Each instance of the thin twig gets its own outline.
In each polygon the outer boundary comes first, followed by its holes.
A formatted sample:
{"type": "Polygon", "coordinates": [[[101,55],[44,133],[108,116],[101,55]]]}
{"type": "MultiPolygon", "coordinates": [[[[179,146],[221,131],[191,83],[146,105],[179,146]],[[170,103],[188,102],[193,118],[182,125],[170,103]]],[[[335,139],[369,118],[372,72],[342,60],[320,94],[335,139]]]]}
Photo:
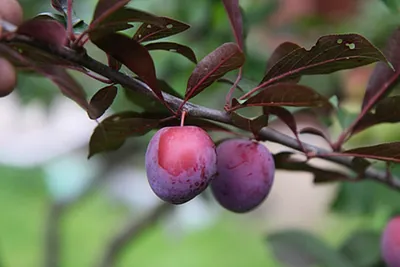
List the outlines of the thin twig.
{"type": "MultiPolygon", "coordinates": [[[[126,88],[151,97],[157,99],[157,97],[145,83],[112,69],[100,62],[92,58],[86,54],[79,53],[66,47],[60,48],[45,45],[37,43],[28,37],[20,35],[15,35],[11,42],[24,43],[63,59],[67,60],[73,63],[78,64],[126,88]]],[[[303,147],[307,151],[314,151],[317,158],[319,154],[323,155],[331,152],[330,151],[302,142],[301,144],[295,139],[268,127],[261,129],[259,136],[266,140],[278,143],[299,151],[303,151],[303,147]]],[[[182,109],[186,111],[188,116],[207,119],[231,125],[234,125],[229,114],[229,113],[194,104],[190,102],[186,102],[182,109]]],[[[388,183],[386,177],[386,172],[378,170],[370,166],[365,173],[365,177],[386,185],[400,191],[400,180],[395,177],[393,183],[388,183]]],[[[326,160],[340,164],[349,168],[355,170],[352,163],[352,157],[336,156],[322,157],[326,160]]],[[[183,100],[163,92],[164,99],[170,107],[176,110],[182,105],[183,100]]]]}
{"type": "Polygon", "coordinates": [[[98,267],[111,267],[115,266],[116,260],[118,259],[124,248],[126,248],[128,243],[135,240],[149,228],[155,224],[160,218],[172,209],[172,205],[163,202],[150,211],[144,217],[139,220],[135,219],[127,223],[127,225],[121,232],[117,233],[106,248],[101,261],[98,267]]]}

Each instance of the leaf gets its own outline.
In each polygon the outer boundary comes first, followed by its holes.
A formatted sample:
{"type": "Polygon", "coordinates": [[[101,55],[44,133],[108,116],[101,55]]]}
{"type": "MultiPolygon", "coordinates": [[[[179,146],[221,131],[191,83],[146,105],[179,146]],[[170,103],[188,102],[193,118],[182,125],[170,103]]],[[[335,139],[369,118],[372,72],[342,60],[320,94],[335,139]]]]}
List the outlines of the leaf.
{"type": "Polygon", "coordinates": [[[374,231],[368,230],[358,230],[349,237],[342,245],[339,251],[356,266],[359,267],[370,266],[374,266],[380,262],[380,234],[374,231]]]}
{"type": "Polygon", "coordinates": [[[282,121],[286,124],[293,133],[298,141],[300,142],[300,141],[297,130],[297,125],[294,116],[286,109],[282,107],[277,107],[273,106],[269,107],[270,106],[265,106],[263,109],[264,114],[271,114],[276,116],[282,121]]]}
{"type": "Polygon", "coordinates": [[[95,25],[99,24],[113,13],[119,9],[123,7],[131,1],[129,0],[98,0],[94,13],[92,21],[90,24],[91,28],[97,26],[95,25]]]}
{"type": "Polygon", "coordinates": [[[379,61],[383,61],[387,63],[385,56],[365,38],[356,34],[342,34],[338,35],[328,35],[319,38],[314,46],[309,50],[302,48],[295,50],[282,58],[273,65],[267,73],[260,84],[260,88],[279,81],[290,79],[296,79],[303,75],[326,74],[341,70],[353,68],[373,63],[379,61]]]}
{"type": "Polygon", "coordinates": [[[245,58],[239,47],[234,43],[225,43],[209,54],[200,61],[192,73],[188,81],[187,86],[185,97],[186,99],[190,99],[198,94],[228,72],[240,67],[244,64],[245,58]]]}
{"type": "Polygon", "coordinates": [[[380,0],[394,13],[398,13],[400,10],[400,4],[399,0],[380,0]]]}
{"type": "Polygon", "coordinates": [[[348,150],[340,153],[339,156],[352,156],[357,157],[374,159],[379,160],[391,162],[396,162],[400,163],[400,142],[393,142],[391,143],[387,143],[370,146],[357,148],[348,150]]]}
{"type": "MultiPolygon", "coordinates": [[[[231,85],[235,85],[235,82],[227,78],[221,78],[219,79],[215,82],[223,83],[231,85]]],[[[242,92],[244,92],[243,88],[241,86],[237,84],[236,87],[242,92]]]]}
{"type": "Polygon", "coordinates": [[[64,13],[64,10],[67,10],[68,2],[68,0],[51,0],[51,3],[52,7],[61,13],[64,13]]]}
{"type": "Polygon", "coordinates": [[[187,24],[170,18],[165,17],[161,17],[164,22],[162,27],[157,25],[147,23],[143,23],[136,32],[133,37],[133,39],[139,42],[143,42],[155,40],[160,39],[174,35],[185,31],[191,27],[187,24]]]}
{"type": "Polygon", "coordinates": [[[259,139],[259,131],[264,127],[268,125],[268,116],[264,115],[258,117],[254,119],[251,119],[244,117],[238,113],[232,112],[231,115],[232,122],[236,127],[252,132],[255,137],[259,139]]]}
{"type": "Polygon", "coordinates": [[[321,137],[330,143],[331,143],[331,138],[323,131],[319,129],[312,127],[304,127],[306,128],[302,128],[299,132],[299,134],[309,134],[316,135],[321,137]]]}
{"type": "Polygon", "coordinates": [[[288,230],[290,231],[279,232],[268,236],[267,242],[268,241],[276,257],[288,267],[308,267],[313,266],[336,267],[356,267],[344,257],[315,236],[307,232],[296,230],[288,230]]]}
{"type": "Polygon", "coordinates": [[[197,64],[197,60],[195,55],[193,51],[190,47],[183,45],[171,42],[158,42],[156,43],[152,43],[145,45],[145,48],[150,51],[151,50],[165,50],[170,52],[174,52],[180,54],[188,59],[194,63],[197,64]]]}
{"type": "Polygon", "coordinates": [[[239,4],[239,0],[223,0],[223,2],[224,6],[229,18],[231,25],[236,41],[236,42],[242,51],[244,46],[243,41],[243,25],[242,16],[239,4]]]}
{"type": "Polygon", "coordinates": [[[235,110],[240,108],[258,106],[282,106],[305,107],[312,107],[331,106],[331,105],[328,99],[314,91],[312,88],[306,86],[290,83],[280,83],[269,86],[262,91],[255,95],[251,97],[242,104],[236,101],[232,103],[232,109],[235,110]]]}
{"type": "Polygon", "coordinates": [[[137,42],[124,35],[115,33],[103,36],[99,39],[93,40],[94,44],[111,56],[129,68],[133,72],[139,76],[153,91],[160,100],[163,100],[163,96],[161,91],[158,87],[154,63],[147,49],[145,48],[137,42]]]}
{"type": "Polygon", "coordinates": [[[128,23],[139,22],[150,23],[154,25],[163,26],[164,22],[162,18],[158,17],[147,12],[131,8],[121,7],[110,14],[104,19],[100,22],[90,26],[90,31],[91,39],[99,38],[100,36],[114,32],[128,29],[133,26],[128,23]]]}
{"type": "Polygon", "coordinates": [[[122,66],[122,64],[121,63],[111,56],[107,54],[108,66],[113,69],[119,71],[122,66]]]}
{"type": "MultiPolygon", "coordinates": [[[[274,51],[268,60],[266,66],[266,70],[265,74],[267,74],[272,68],[272,67],[282,59],[287,56],[294,51],[301,48],[300,46],[294,43],[290,42],[285,42],[281,44],[274,50],[274,51]]],[[[300,80],[299,76],[298,78],[297,76],[296,81],[296,82],[300,80]]]]}
{"type": "Polygon", "coordinates": [[[117,95],[117,87],[113,85],[109,86],[107,86],[101,89],[92,97],[90,101],[90,105],[92,108],[90,114],[89,112],[89,117],[92,119],[97,119],[102,116],[109,107],[110,107],[114,100],[117,95]]]}
{"type": "Polygon", "coordinates": [[[370,110],[373,106],[393,89],[395,85],[399,82],[400,72],[400,28],[398,28],[392,35],[389,39],[387,45],[386,49],[384,50],[387,57],[390,62],[394,67],[395,71],[386,64],[382,62],[377,63],[371,76],[365,93],[362,106],[362,110],[370,110]]]}
{"type": "Polygon", "coordinates": [[[292,171],[300,171],[312,173],[314,177],[314,183],[322,183],[342,181],[346,181],[353,179],[346,174],[333,170],[325,169],[321,169],[310,165],[306,162],[296,161],[290,158],[294,154],[290,152],[282,152],[274,155],[274,159],[275,163],[277,169],[282,169],[292,171]]]}
{"type": "Polygon", "coordinates": [[[67,97],[74,101],[84,109],[88,112],[91,112],[91,107],[90,107],[86,98],[86,94],[82,87],[67,73],[65,69],[61,67],[48,65],[49,66],[43,66],[37,67],[36,65],[36,70],[40,73],[44,75],[48,78],[59,87],[62,93],[67,97]]]}
{"type": "Polygon", "coordinates": [[[123,112],[121,113],[115,114],[103,120],[95,129],[91,137],[89,144],[89,153],[88,158],[92,157],[92,156],[101,152],[117,150],[119,148],[123,145],[127,138],[135,136],[141,136],[158,126],[160,119],[164,118],[164,115],[160,114],[153,114],[130,112],[123,112]]]}
{"type": "Polygon", "coordinates": [[[392,97],[385,98],[378,103],[376,107],[375,112],[370,112],[365,115],[357,124],[352,133],[357,133],[366,129],[369,127],[382,123],[396,123],[400,122],[400,96],[394,96],[392,97]]]}
{"type": "Polygon", "coordinates": [[[51,19],[35,18],[37,19],[32,19],[25,22],[17,28],[17,33],[19,34],[28,36],[40,42],[58,47],[61,47],[67,44],[67,33],[65,28],[62,24],[55,20],[51,19]]]}

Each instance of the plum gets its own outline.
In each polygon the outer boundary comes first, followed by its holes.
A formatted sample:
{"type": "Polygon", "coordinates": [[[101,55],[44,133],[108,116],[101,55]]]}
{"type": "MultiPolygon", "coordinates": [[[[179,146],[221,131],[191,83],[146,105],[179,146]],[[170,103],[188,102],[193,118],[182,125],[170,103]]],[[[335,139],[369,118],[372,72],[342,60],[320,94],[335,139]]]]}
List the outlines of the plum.
{"type": "Polygon", "coordinates": [[[391,219],[385,228],[381,238],[381,252],[382,256],[388,267],[400,267],[400,216],[391,219]]]}
{"type": "Polygon", "coordinates": [[[211,180],[215,177],[217,168],[216,163],[216,152],[215,145],[209,135],[201,128],[194,126],[175,126],[160,129],[152,138],[147,149],[145,159],[145,163],[147,175],[150,186],[155,194],[164,201],[174,204],[182,204],[192,199],[205,190],[209,184],[211,180]]]}
{"type": "Polygon", "coordinates": [[[210,186],[213,194],[219,204],[228,210],[238,213],[243,213],[252,210],[262,203],[268,195],[273,184],[275,169],[275,164],[271,153],[266,147],[254,141],[241,139],[231,139],[221,142],[217,147],[217,177],[212,181],[210,186]]]}
{"type": "Polygon", "coordinates": [[[17,26],[19,26],[23,21],[23,12],[22,8],[17,0],[0,0],[0,18],[17,26]]]}
{"type": "Polygon", "coordinates": [[[8,95],[13,91],[17,81],[16,72],[14,66],[6,60],[2,58],[0,58],[0,97],[4,97],[8,95]]]}

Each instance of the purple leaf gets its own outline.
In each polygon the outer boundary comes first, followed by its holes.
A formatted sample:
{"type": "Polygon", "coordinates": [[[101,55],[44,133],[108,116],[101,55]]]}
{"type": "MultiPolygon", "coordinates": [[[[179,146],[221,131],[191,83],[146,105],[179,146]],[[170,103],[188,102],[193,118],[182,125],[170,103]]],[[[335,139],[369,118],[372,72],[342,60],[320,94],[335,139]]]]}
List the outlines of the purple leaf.
{"type": "Polygon", "coordinates": [[[331,140],[329,136],[323,131],[314,127],[304,127],[306,128],[302,128],[299,132],[299,134],[310,134],[322,137],[324,139],[329,143],[331,143],[331,140]]]}
{"type": "Polygon", "coordinates": [[[243,27],[242,16],[239,4],[239,0],[223,0],[223,2],[224,6],[229,18],[236,41],[240,49],[243,50],[243,27]]]}
{"type": "MultiPolygon", "coordinates": [[[[281,44],[280,44],[274,51],[268,60],[266,66],[266,70],[265,74],[267,74],[272,68],[272,67],[285,57],[296,50],[301,48],[300,46],[294,43],[289,42],[285,42],[281,44]]],[[[300,79],[300,77],[295,77],[293,80],[297,83],[300,79]]]]}
{"type": "Polygon", "coordinates": [[[400,142],[394,142],[388,143],[381,144],[365,147],[361,147],[345,151],[341,153],[337,153],[341,156],[350,156],[380,160],[384,161],[400,163],[400,142]]]}
{"type": "Polygon", "coordinates": [[[160,39],[174,35],[183,32],[191,27],[187,24],[170,18],[164,17],[160,17],[163,21],[163,26],[147,23],[143,23],[133,36],[133,39],[139,42],[143,42],[155,40],[160,39]]]}
{"type": "Polygon", "coordinates": [[[274,106],[264,106],[263,109],[264,114],[273,115],[274,115],[287,125],[291,131],[292,131],[298,141],[300,141],[299,138],[297,130],[297,125],[294,116],[286,109],[282,107],[274,106]]]}
{"type": "Polygon", "coordinates": [[[109,107],[110,107],[114,100],[117,95],[117,87],[113,85],[109,86],[107,86],[99,90],[90,100],[91,112],[88,114],[91,119],[97,119],[102,116],[109,107]]]}
{"type": "Polygon", "coordinates": [[[382,62],[378,62],[370,78],[364,97],[362,107],[363,111],[365,109],[370,110],[373,106],[393,89],[396,84],[398,83],[400,75],[400,28],[398,28],[392,35],[389,39],[386,49],[384,50],[387,58],[394,67],[395,71],[386,64],[382,62]]]}
{"type": "Polygon", "coordinates": [[[36,70],[44,75],[48,78],[59,87],[62,93],[67,97],[73,100],[85,110],[88,112],[91,112],[91,107],[90,107],[86,98],[86,94],[82,87],[68,74],[64,68],[55,66],[47,65],[49,66],[44,66],[36,67],[36,70]]]}
{"type": "Polygon", "coordinates": [[[165,50],[170,52],[174,52],[180,54],[188,59],[194,63],[197,64],[197,60],[195,55],[193,51],[190,47],[183,45],[171,42],[158,42],[156,43],[152,43],[145,45],[145,48],[150,51],[151,50],[165,50]]]}
{"type": "Polygon", "coordinates": [[[122,66],[122,64],[114,58],[111,56],[107,54],[108,66],[114,70],[115,70],[119,71],[122,66]]]}
{"type": "Polygon", "coordinates": [[[314,183],[321,183],[341,181],[347,181],[352,179],[352,178],[343,173],[332,170],[325,169],[321,169],[310,165],[305,162],[297,161],[290,158],[294,154],[290,152],[282,152],[274,155],[274,160],[276,169],[282,169],[292,171],[308,172],[314,174],[314,183]]]}
{"type": "Polygon", "coordinates": [[[284,106],[307,107],[313,107],[330,106],[329,100],[323,96],[319,94],[312,89],[308,87],[301,85],[290,83],[280,83],[269,86],[262,91],[255,95],[251,97],[243,103],[241,105],[235,98],[232,104],[232,109],[235,110],[240,108],[256,106],[284,106]]]}
{"type": "Polygon", "coordinates": [[[232,121],[235,126],[245,130],[248,131],[252,132],[255,137],[259,139],[259,131],[263,128],[268,125],[268,116],[264,115],[262,115],[254,119],[250,119],[245,117],[237,113],[233,112],[232,111],[231,116],[232,121]]]}
{"type": "Polygon", "coordinates": [[[396,123],[400,122],[400,96],[394,96],[392,97],[385,98],[378,103],[375,109],[375,112],[370,112],[363,116],[361,120],[357,124],[353,131],[353,134],[357,133],[377,124],[384,123],[396,123]]]}
{"type": "Polygon", "coordinates": [[[245,57],[238,46],[234,43],[225,43],[212,52],[201,60],[197,65],[190,77],[188,81],[187,86],[185,97],[187,99],[192,98],[209,86],[228,72],[241,67],[244,63],[245,57]]]}
{"type": "Polygon", "coordinates": [[[260,84],[259,88],[263,88],[267,85],[283,80],[299,78],[302,75],[326,74],[341,70],[353,68],[373,63],[379,61],[383,61],[388,63],[384,55],[365,38],[356,34],[343,34],[339,35],[329,35],[319,38],[316,44],[309,50],[302,48],[295,50],[275,63],[267,73],[260,84]]]}
{"type": "Polygon", "coordinates": [[[55,20],[51,19],[36,18],[36,19],[29,20],[20,25],[17,31],[18,34],[25,35],[30,37],[40,42],[58,47],[61,47],[67,44],[67,33],[65,28],[62,24],[55,20]]]}
{"type": "Polygon", "coordinates": [[[118,149],[123,145],[127,138],[135,136],[142,136],[158,126],[159,121],[166,116],[163,114],[151,114],[131,112],[123,112],[121,113],[115,114],[103,120],[95,129],[91,137],[89,144],[89,158],[98,153],[108,151],[112,151],[118,149]]]}
{"type": "Polygon", "coordinates": [[[150,23],[161,27],[163,26],[164,20],[161,18],[146,12],[139,10],[125,7],[121,7],[110,14],[104,19],[100,22],[90,25],[90,31],[91,39],[98,38],[103,35],[119,31],[128,29],[133,26],[128,23],[139,22],[150,23]]]}
{"type": "Polygon", "coordinates": [[[94,13],[92,21],[90,24],[91,28],[97,26],[95,25],[99,24],[113,13],[119,9],[123,7],[131,1],[129,0],[98,0],[94,13]]]}
{"type": "Polygon", "coordinates": [[[153,91],[160,100],[163,100],[162,92],[158,87],[154,63],[147,49],[137,42],[124,35],[115,33],[103,36],[99,39],[93,40],[94,44],[111,56],[129,68],[133,72],[139,76],[153,91]]]}

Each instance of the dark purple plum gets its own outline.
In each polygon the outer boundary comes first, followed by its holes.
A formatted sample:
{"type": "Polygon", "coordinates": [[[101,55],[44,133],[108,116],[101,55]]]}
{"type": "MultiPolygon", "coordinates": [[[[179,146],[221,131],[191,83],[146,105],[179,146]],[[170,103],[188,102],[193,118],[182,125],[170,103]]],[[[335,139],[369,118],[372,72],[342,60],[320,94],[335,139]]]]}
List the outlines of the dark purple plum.
{"type": "Polygon", "coordinates": [[[210,182],[216,176],[216,154],[215,145],[209,135],[201,128],[194,126],[184,126],[180,127],[166,127],[159,130],[152,138],[148,146],[145,158],[146,162],[146,170],[149,183],[155,194],[164,201],[174,204],[182,204],[192,199],[205,190],[210,182]]]}
{"type": "Polygon", "coordinates": [[[217,175],[210,185],[213,194],[219,204],[228,210],[238,213],[243,213],[252,210],[261,204],[265,200],[269,193],[273,183],[275,171],[275,165],[272,155],[266,147],[258,143],[250,140],[238,139],[231,139],[225,141],[218,145],[217,150],[217,175]]]}
{"type": "Polygon", "coordinates": [[[386,263],[388,267],[400,267],[400,216],[397,216],[389,221],[389,222],[386,226],[382,235],[381,242],[381,251],[382,257],[386,263]]]}

